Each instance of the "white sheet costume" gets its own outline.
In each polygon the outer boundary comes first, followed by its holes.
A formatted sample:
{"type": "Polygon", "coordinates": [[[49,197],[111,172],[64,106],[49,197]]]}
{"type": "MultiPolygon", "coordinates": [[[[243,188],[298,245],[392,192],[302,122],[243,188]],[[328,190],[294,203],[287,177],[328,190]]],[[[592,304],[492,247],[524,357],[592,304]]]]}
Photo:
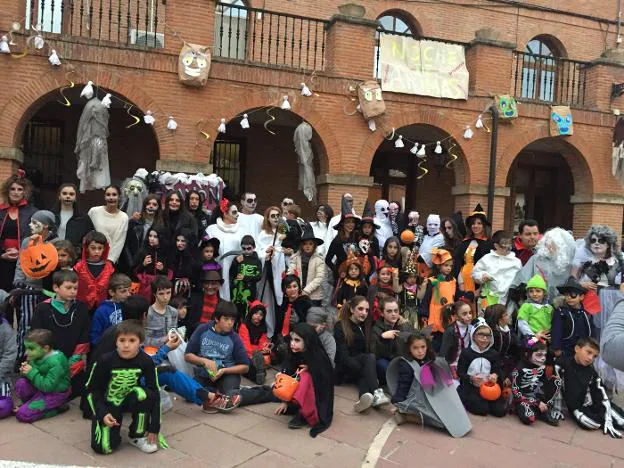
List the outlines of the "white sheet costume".
{"type": "Polygon", "coordinates": [[[478,284],[485,284],[484,275],[489,275],[492,279],[488,281],[490,294],[495,295],[498,299],[498,304],[506,305],[509,289],[518,272],[521,270],[522,266],[521,260],[517,258],[513,252],[506,255],[500,255],[493,250],[480,259],[475,265],[472,272],[472,277],[478,284]]]}
{"type": "Polygon", "coordinates": [[[375,234],[379,242],[380,247],[382,250],[387,239],[393,236],[393,232],[391,223],[389,219],[389,201],[381,199],[375,202],[375,212],[374,223],[380,227],[376,229],[375,234]]]}
{"type": "Polygon", "coordinates": [[[216,238],[220,241],[219,254],[219,258],[217,259],[222,266],[223,276],[224,281],[220,289],[220,295],[222,299],[230,301],[229,271],[231,264],[236,255],[231,255],[221,258],[226,253],[234,251],[240,252],[241,248],[240,241],[244,235],[238,223],[230,224],[225,224],[222,218],[217,218],[216,223],[210,226],[206,229],[206,234],[211,238],[216,238]]]}
{"type": "Polygon", "coordinates": [[[430,214],[427,219],[427,233],[424,237],[419,250],[419,254],[425,262],[428,267],[432,268],[432,248],[443,248],[445,244],[445,240],[443,235],[440,230],[440,222],[441,224],[440,216],[436,214],[430,214]]]}

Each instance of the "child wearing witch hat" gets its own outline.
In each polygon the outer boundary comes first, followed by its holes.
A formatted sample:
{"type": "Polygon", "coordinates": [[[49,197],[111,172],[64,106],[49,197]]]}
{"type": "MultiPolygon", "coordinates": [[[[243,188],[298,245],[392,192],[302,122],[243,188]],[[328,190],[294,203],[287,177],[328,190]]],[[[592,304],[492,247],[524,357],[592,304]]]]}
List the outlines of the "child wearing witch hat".
{"type": "Polygon", "coordinates": [[[290,264],[288,270],[288,274],[296,274],[301,278],[302,286],[302,294],[308,296],[313,306],[320,306],[323,298],[323,290],[322,286],[325,279],[326,271],[326,266],[324,260],[317,252],[317,248],[325,242],[315,236],[311,225],[307,223],[303,225],[299,245],[299,249],[290,259],[290,264]]]}
{"type": "Polygon", "coordinates": [[[361,221],[359,217],[354,214],[343,197],[341,212],[341,216],[340,221],[333,227],[337,232],[336,236],[328,247],[327,253],[325,259],[325,263],[332,272],[334,276],[334,281],[338,282],[339,276],[339,268],[347,258],[348,251],[357,248],[358,236],[358,229],[361,221]]]}
{"type": "Polygon", "coordinates": [[[341,265],[339,269],[341,280],[337,288],[337,294],[336,299],[337,307],[341,308],[344,303],[348,302],[352,298],[356,296],[362,296],[366,297],[368,293],[368,287],[360,260],[355,254],[354,250],[350,250],[346,261],[341,265]]]}
{"type": "Polygon", "coordinates": [[[379,226],[374,221],[374,214],[368,198],[365,203],[360,226],[360,239],[368,239],[370,244],[370,249],[373,255],[378,258],[380,257],[380,248],[379,241],[375,233],[379,226]]]}

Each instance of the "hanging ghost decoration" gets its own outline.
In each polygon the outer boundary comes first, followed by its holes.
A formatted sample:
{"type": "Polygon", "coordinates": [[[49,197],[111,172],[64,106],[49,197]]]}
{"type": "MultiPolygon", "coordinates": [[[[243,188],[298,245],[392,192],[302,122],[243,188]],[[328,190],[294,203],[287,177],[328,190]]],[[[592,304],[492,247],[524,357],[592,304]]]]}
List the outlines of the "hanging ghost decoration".
{"type": "Polygon", "coordinates": [[[518,117],[517,103],[516,99],[512,96],[508,95],[501,95],[495,97],[496,104],[500,118],[504,120],[514,119],[518,117]]]}
{"type": "Polygon", "coordinates": [[[293,141],[298,158],[298,173],[299,177],[298,184],[298,189],[302,190],[308,201],[316,200],[316,187],[314,170],[313,165],[313,161],[314,155],[312,149],[311,141],[313,134],[313,129],[308,123],[304,121],[295,128],[293,141]]]}
{"type": "Polygon", "coordinates": [[[83,193],[88,190],[94,190],[104,188],[110,184],[110,177],[107,140],[109,133],[108,127],[109,119],[109,109],[98,98],[88,100],[81,115],[78,125],[76,140],[75,152],[78,158],[77,171],[77,176],[80,181],[80,192],[83,193]]]}
{"type": "Polygon", "coordinates": [[[569,106],[551,106],[550,129],[550,136],[566,136],[573,135],[573,117],[569,106]]]}
{"type": "Polygon", "coordinates": [[[197,87],[202,87],[206,85],[210,69],[211,61],[211,57],[209,47],[205,46],[188,43],[184,43],[179,55],[178,70],[179,81],[186,86],[197,87]]]}
{"type": "Polygon", "coordinates": [[[358,86],[359,107],[363,116],[366,121],[384,114],[386,110],[385,102],[383,100],[381,85],[376,80],[370,80],[362,83],[358,86]]]}

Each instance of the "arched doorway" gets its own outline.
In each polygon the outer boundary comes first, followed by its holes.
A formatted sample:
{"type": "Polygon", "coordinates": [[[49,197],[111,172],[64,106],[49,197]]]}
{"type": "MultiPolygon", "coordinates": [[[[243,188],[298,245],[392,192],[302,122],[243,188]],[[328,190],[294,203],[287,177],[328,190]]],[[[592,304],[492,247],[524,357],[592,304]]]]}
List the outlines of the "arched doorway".
{"type": "Polygon", "coordinates": [[[443,215],[450,215],[454,209],[454,198],[451,190],[456,183],[457,173],[462,171],[464,156],[458,144],[442,129],[427,124],[413,124],[396,130],[396,135],[402,135],[405,147],[397,148],[394,140],[385,140],[378,148],[373,158],[370,173],[374,180],[374,186],[370,195],[371,199],[381,198],[400,201],[405,210],[417,209],[423,217],[428,213],[434,212],[443,215]],[[413,154],[414,143],[418,143],[419,149],[424,143],[425,147],[424,154],[413,154]],[[441,141],[442,153],[435,153],[436,141],[441,141]],[[427,173],[419,179],[426,169],[427,173]]]}
{"type": "Polygon", "coordinates": [[[507,185],[510,189],[510,196],[506,205],[506,228],[516,232],[521,219],[535,219],[538,223],[542,232],[549,228],[557,226],[567,229],[573,229],[573,206],[570,202],[571,197],[575,192],[575,181],[567,159],[574,150],[563,140],[551,138],[547,138],[533,142],[524,148],[514,160],[507,177],[507,185]]]}
{"type": "MultiPolygon", "coordinates": [[[[44,96],[30,107],[26,114],[22,133],[21,144],[24,155],[23,166],[37,188],[35,203],[39,208],[51,208],[55,202],[57,187],[64,182],[77,182],[76,172],[77,158],[74,152],[78,122],[87,101],[79,96],[82,88],[79,84],[74,88],[63,92],[72,106],[67,107],[61,104],[63,100],[59,92],[55,91],[44,96]]],[[[158,143],[152,126],[144,123],[142,111],[134,106],[129,112],[140,119],[139,123],[128,128],[136,120],[127,112],[128,99],[104,88],[97,88],[96,93],[101,100],[108,92],[121,99],[113,99],[109,112],[109,133],[108,144],[109,164],[112,182],[119,184],[141,167],[153,171],[159,156],[158,143]]],[[[81,196],[81,203],[86,206],[101,204],[102,196],[101,191],[90,191],[81,196]]]]}
{"type": "MultiPolygon", "coordinates": [[[[226,134],[219,133],[215,141],[212,154],[213,171],[221,177],[226,184],[229,195],[236,197],[246,191],[254,192],[258,196],[259,212],[272,205],[278,205],[285,196],[291,197],[302,210],[303,217],[307,219],[315,213],[316,200],[308,201],[303,192],[298,188],[299,182],[298,156],[295,150],[294,138],[295,130],[305,120],[293,111],[271,108],[270,113],[274,120],[266,114],[267,107],[245,110],[229,121],[226,126],[226,134]],[[246,113],[250,128],[242,128],[241,122],[246,113]]],[[[313,167],[316,178],[321,173],[320,169],[327,166],[325,147],[319,135],[313,128],[311,144],[314,156],[313,167]]]]}

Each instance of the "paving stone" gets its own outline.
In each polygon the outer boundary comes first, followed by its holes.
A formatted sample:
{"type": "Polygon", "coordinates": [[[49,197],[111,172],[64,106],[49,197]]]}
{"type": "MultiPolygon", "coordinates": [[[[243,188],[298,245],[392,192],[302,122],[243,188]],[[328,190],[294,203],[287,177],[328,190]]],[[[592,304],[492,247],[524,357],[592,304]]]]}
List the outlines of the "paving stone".
{"type": "Polygon", "coordinates": [[[111,454],[105,455],[97,454],[91,449],[90,440],[84,441],[74,445],[74,448],[78,449],[84,454],[88,454],[93,458],[92,465],[104,467],[136,467],[140,468],[144,467],[149,468],[156,466],[174,466],[182,463],[188,456],[172,447],[168,449],[160,449],[156,452],[151,454],[144,453],[128,443],[128,439],[125,433],[126,431],[122,430],[122,441],[118,449],[111,454]]]}
{"type": "MultiPolygon", "coordinates": [[[[163,415],[163,420],[161,426],[161,432],[166,436],[170,436],[173,434],[184,431],[202,423],[179,412],[171,410],[163,415]]],[[[195,411],[201,412],[201,408],[195,405],[193,405],[195,411]]]]}
{"type": "Polygon", "coordinates": [[[372,411],[368,414],[359,414],[353,413],[350,415],[341,414],[333,419],[332,424],[326,431],[322,433],[323,437],[330,438],[340,442],[344,442],[354,447],[358,447],[367,450],[370,444],[382,426],[388,420],[389,414],[380,414],[376,411],[372,411]]]}
{"type": "Polygon", "coordinates": [[[274,451],[267,451],[255,457],[254,457],[240,465],[236,468],[262,468],[277,467],[300,468],[304,468],[308,466],[274,451]]]}
{"type": "MultiPolygon", "coordinates": [[[[339,443],[325,454],[318,457],[314,460],[314,465],[320,468],[335,467],[339,466],[344,468],[353,467],[360,467],[366,455],[367,447],[366,450],[357,448],[343,443],[339,443]]],[[[321,434],[325,437],[325,432],[321,434]]]]}
{"type": "Polygon", "coordinates": [[[90,440],[90,426],[91,422],[82,418],[82,415],[79,409],[75,407],[70,407],[70,410],[63,414],[53,418],[45,419],[33,423],[33,426],[62,441],[71,441],[71,443],[76,443],[85,440],[90,440]]]}
{"type": "MultiPolygon", "coordinates": [[[[14,439],[0,445],[0,453],[2,458],[10,460],[23,460],[38,463],[50,463],[74,465],[89,466],[97,465],[93,456],[82,451],[70,445],[71,441],[66,441],[69,443],[62,443],[56,438],[39,430],[35,429],[36,433],[29,436],[14,439]]],[[[29,424],[23,424],[25,427],[29,424]]]]}

